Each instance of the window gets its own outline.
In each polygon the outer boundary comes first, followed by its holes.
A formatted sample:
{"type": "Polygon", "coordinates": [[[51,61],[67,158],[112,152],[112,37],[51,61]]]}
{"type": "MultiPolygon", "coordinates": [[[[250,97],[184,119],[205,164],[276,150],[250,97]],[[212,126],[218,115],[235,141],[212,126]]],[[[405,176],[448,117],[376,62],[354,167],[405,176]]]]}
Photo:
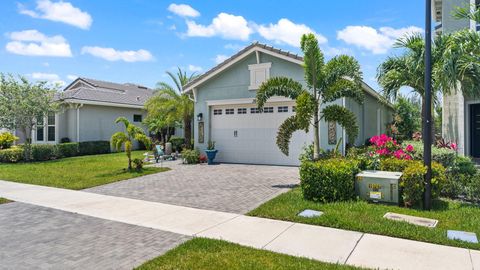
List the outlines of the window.
{"type": "Polygon", "coordinates": [[[250,85],[248,89],[250,90],[254,90],[258,89],[261,84],[270,78],[270,71],[271,63],[264,63],[260,64],[257,64],[249,65],[248,68],[250,72],[250,85]]]}
{"type": "Polygon", "coordinates": [[[280,106],[279,105],[278,110],[279,113],[288,112],[288,106],[280,106]]]}
{"type": "Polygon", "coordinates": [[[296,112],[296,106],[292,106],[292,112],[296,112]]]}
{"type": "Polygon", "coordinates": [[[247,109],[245,108],[238,108],[237,111],[238,114],[246,114],[247,113],[247,109]]]}
{"type": "Polygon", "coordinates": [[[134,114],[133,117],[133,121],[136,122],[142,122],[142,115],[138,114],[134,114]]]}
{"type": "Polygon", "coordinates": [[[36,122],[36,141],[44,141],[44,121],[43,117],[37,117],[36,122]]]}
{"type": "Polygon", "coordinates": [[[213,114],[216,115],[222,115],[222,111],[224,110],[221,109],[214,109],[213,114]]]}
{"type": "Polygon", "coordinates": [[[49,113],[47,119],[47,140],[50,142],[54,142],[55,140],[55,133],[56,129],[55,124],[55,114],[53,113],[49,113]]]}
{"type": "Polygon", "coordinates": [[[260,113],[260,110],[257,108],[250,108],[250,113],[252,114],[256,114],[260,113]]]}
{"type": "Polygon", "coordinates": [[[273,107],[264,107],[264,113],[273,113],[273,107]]]}
{"type": "Polygon", "coordinates": [[[233,115],[234,113],[234,109],[226,109],[225,112],[227,115],[233,115]]]}

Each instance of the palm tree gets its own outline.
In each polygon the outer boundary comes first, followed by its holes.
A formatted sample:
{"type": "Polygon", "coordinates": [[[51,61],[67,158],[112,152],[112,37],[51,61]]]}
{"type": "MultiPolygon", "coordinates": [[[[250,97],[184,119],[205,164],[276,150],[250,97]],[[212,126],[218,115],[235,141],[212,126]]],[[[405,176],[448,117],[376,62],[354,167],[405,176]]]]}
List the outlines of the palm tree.
{"type": "Polygon", "coordinates": [[[195,72],[189,76],[179,68],[176,74],[168,71],[166,73],[171,78],[175,85],[174,87],[164,82],[157,83],[156,94],[148,100],[145,106],[148,112],[147,120],[153,118],[162,119],[162,122],[176,126],[175,122],[183,122],[185,143],[189,149],[190,148],[192,136],[192,122],[194,111],[194,104],[190,96],[183,92],[183,87],[189,82],[196,78],[195,72]]]}
{"type": "Polygon", "coordinates": [[[344,55],[337,56],[325,63],[323,54],[320,49],[315,34],[306,34],[301,37],[301,48],[304,54],[304,64],[306,89],[301,83],[286,77],[278,77],[272,78],[262,84],[257,93],[256,98],[258,108],[262,109],[269,98],[273,96],[284,96],[296,100],[296,111],[294,115],[286,119],[279,129],[276,141],[278,148],[287,156],[289,152],[289,143],[293,133],[298,130],[308,131],[311,125],[314,130],[314,159],[319,159],[320,145],[319,126],[321,120],[336,122],[344,127],[349,139],[354,140],[358,132],[355,115],[344,107],[336,104],[321,107],[342,97],[350,97],[361,103],[363,102],[362,77],[359,63],[352,57],[344,55]]]}
{"type": "Polygon", "coordinates": [[[476,6],[478,5],[473,4],[472,5],[468,5],[463,7],[457,7],[457,8],[454,14],[454,17],[458,19],[467,19],[475,21],[480,24],[480,8],[476,6]]]}
{"type": "Polygon", "coordinates": [[[111,145],[119,151],[123,145],[128,158],[128,170],[131,170],[132,168],[131,152],[133,147],[133,141],[136,140],[140,142],[144,143],[148,150],[150,147],[150,139],[145,135],[143,130],[139,127],[131,123],[124,117],[118,117],[115,122],[118,123],[124,123],[126,132],[118,132],[112,135],[111,140],[111,145]]]}

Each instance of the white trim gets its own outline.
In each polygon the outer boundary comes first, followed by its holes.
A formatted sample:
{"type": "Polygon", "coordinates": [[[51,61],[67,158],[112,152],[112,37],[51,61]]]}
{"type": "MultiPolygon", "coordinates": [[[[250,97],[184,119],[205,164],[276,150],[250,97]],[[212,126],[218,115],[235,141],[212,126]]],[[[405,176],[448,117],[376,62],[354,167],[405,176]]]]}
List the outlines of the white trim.
{"type": "Polygon", "coordinates": [[[197,102],[197,90],[195,87],[193,90],[193,101],[196,102],[197,102]]]}
{"type": "Polygon", "coordinates": [[[261,83],[270,79],[270,70],[272,63],[263,63],[259,64],[254,64],[248,65],[248,69],[250,72],[250,84],[248,88],[248,90],[257,90],[260,86],[260,85],[256,83],[256,71],[260,71],[264,72],[265,79],[261,83]]]}
{"type": "Polygon", "coordinates": [[[255,51],[256,55],[257,64],[260,64],[260,60],[259,51],[257,50],[255,51]]]}
{"type": "Polygon", "coordinates": [[[271,68],[272,64],[271,62],[267,62],[269,63],[264,63],[254,64],[248,65],[248,69],[250,70],[267,69],[271,68]]]}
{"type": "MultiPolygon", "coordinates": [[[[255,99],[253,98],[244,98],[240,99],[236,99],[216,100],[210,100],[206,101],[207,106],[227,105],[242,104],[250,104],[255,105],[255,99]]],[[[284,97],[272,97],[267,100],[268,103],[277,102],[288,102],[295,101],[291,99],[284,97]]]]}
{"type": "MultiPolygon", "coordinates": [[[[346,154],[346,131],[344,127],[342,127],[342,142],[343,140],[342,144],[343,148],[342,151],[342,155],[345,156],[346,154]]],[[[344,96],[342,99],[342,105],[345,109],[346,107],[346,99],[344,96]]]]}
{"type": "Polygon", "coordinates": [[[261,48],[257,46],[253,47],[242,54],[233,59],[229,62],[228,63],[209,74],[200,80],[189,86],[183,91],[188,92],[202,84],[216,75],[222,72],[226,69],[235,64],[246,57],[252,53],[257,51],[280,58],[299,65],[303,65],[303,61],[299,60],[268,50],[261,48]]]}
{"type": "Polygon", "coordinates": [[[76,138],[77,142],[80,142],[80,129],[79,131],[80,125],[80,108],[83,107],[83,104],[79,104],[77,107],[76,122],[76,138]]]}
{"type": "Polygon", "coordinates": [[[64,99],[66,100],[62,100],[66,103],[76,104],[80,104],[104,106],[116,107],[129,108],[142,109],[145,107],[142,105],[136,105],[117,103],[108,102],[96,101],[87,100],[71,99],[64,99]]]}

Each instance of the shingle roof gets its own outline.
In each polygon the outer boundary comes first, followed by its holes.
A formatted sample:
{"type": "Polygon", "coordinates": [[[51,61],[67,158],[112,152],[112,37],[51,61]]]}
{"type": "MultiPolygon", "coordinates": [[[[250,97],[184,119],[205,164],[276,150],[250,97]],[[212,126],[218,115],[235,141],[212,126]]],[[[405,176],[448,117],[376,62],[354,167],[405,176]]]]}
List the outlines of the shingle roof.
{"type": "Polygon", "coordinates": [[[186,89],[192,85],[206,77],[217,70],[228,64],[239,56],[248,51],[254,47],[257,47],[268,50],[275,53],[281,54],[285,56],[290,57],[295,60],[303,61],[303,57],[300,56],[296,54],[290,52],[275,48],[266,44],[264,44],[257,42],[255,42],[244,48],[221,63],[199,76],[184,86],[184,89],[186,89]]]}
{"type": "Polygon", "coordinates": [[[91,101],[112,103],[115,104],[119,104],[139,106],[143,106],[144,104],[153,94],[153,90],[144,86],[128,83],[122,84],[98,80],[86,78],[79,78],[66,87],[64,91],[56,97],[60,100],[71,99],[91,101]],[[70,88],[80,81],[92,87],[82,86],[71,89],[70,88]]]}

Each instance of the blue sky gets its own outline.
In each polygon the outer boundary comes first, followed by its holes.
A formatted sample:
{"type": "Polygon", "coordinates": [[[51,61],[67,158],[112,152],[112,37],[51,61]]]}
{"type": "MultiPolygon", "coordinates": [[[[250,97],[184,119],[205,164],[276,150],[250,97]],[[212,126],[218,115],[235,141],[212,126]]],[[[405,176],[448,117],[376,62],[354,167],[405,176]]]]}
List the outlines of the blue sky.
{"type": "Polygon", "coordinates": [[[259,0],[225,1],[196,1],[110,0],[99,1],[83,0],[51,0],[13,1],[1,0],[0,5],[0,72],[25,75],[33,80],[43,80],[56,81],[67,84],[76,76],[81,76],[117,82],[131,82],[153,87],[157,81],[168,81],[165,72],[178,66],[192,72],[201,73],[216,65],[216,63],[254,41],[260,41],[288,51],[300,53],[298,46],[299,36],[305,32],[315,32],[328,59],[339,52],[353,55],[361,64],[365,81],[379,91],[375,78],[376,68],[387,56],[397,52],[390,47],[396,38],[410,32],[422,31],[424,9],[422,1],[414,0],[393,1],[377,0],[355,0],[333,1],[318,0],[288,1],[259,0]]]}

